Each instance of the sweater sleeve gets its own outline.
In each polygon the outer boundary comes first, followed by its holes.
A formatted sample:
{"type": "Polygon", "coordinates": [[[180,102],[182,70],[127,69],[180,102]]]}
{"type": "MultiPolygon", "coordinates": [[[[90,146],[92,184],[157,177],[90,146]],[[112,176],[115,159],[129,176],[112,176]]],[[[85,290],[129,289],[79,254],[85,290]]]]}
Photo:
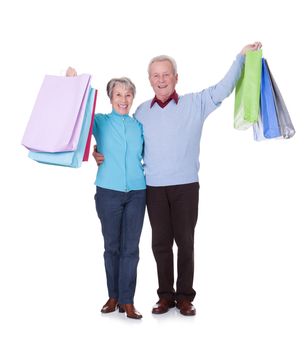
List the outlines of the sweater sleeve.
{"type": "Polygon", "coordinates": [[[226,74],[222,80],[215,85],[209,88],[209,93],[214,104],[218,105],[227,97],[231,94],[237,82],[241,75],[242,69],[244,65],[245,57],[244,55],[238,54],[235,60],[226,74]]]}

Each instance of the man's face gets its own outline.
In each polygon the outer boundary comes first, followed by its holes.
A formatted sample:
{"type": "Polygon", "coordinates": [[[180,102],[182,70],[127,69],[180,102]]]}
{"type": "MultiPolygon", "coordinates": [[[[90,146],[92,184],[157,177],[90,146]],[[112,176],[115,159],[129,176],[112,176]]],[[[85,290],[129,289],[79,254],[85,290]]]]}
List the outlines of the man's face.
{"type": "Polygon", "coordinates": [[[178,75],[173,73],[172,64],[168,61],[159,61],[151,64],[149,72],[149,80],[157,98],[163,102],[167,100],[174,91],[178,80],[178,75]]]}

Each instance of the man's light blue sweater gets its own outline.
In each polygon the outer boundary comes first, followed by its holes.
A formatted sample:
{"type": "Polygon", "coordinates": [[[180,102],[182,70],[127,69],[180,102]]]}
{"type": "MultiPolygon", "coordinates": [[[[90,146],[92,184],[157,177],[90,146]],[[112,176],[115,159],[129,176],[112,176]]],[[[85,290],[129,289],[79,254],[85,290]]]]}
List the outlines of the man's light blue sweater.
{"type": "Polygon", "coordinates": [[[166,107],[162,108],[156,103],[150,108],[151,100],[146,101],[138,107],[134,116],[143,124],[144,140],[144,167],[147,185],[152,186],[165,186],[192,183],[198,181],[200,142],[203,124],[208,115],[216,109],[226,97],[231,94],[240,76],[244,63],[244,56],[239,54],[227,73],[223,79],[217,84],[201,91],[202,92],[187,94],[179,97],[178,105],[173,99],[166,107]]]}

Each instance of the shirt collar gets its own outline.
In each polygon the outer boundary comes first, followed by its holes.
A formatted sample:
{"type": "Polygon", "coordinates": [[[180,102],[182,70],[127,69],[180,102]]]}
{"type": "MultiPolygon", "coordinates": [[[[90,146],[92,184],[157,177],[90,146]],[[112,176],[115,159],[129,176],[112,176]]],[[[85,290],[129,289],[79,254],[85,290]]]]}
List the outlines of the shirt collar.
{"type": "Polygon", "coordinates": [[[177,105],[179,98],[179,97],[176,91],[174,89],[174,91],[170,96],[165,102],[163,102],[156,97],[156,94],[152,101],[150,107],[151,109],[156,102],[161,108],[163,108],[168,105],[168,103],[172,100],[174,100],[177,105]]]}
{"type": "Polygon", "coordinates": [[[124,115],[117,113],[112,107],[112,113],[111,111],[110,115],[120,117],[129,117],[129,115],[128,114],[124,114],[124,115]]]}

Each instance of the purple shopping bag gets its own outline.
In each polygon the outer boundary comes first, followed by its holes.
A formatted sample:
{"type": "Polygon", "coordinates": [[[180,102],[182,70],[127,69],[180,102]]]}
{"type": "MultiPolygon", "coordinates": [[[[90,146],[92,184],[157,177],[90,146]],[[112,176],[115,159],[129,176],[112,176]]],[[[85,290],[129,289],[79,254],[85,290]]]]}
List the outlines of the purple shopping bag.
{"type": "Polygon", "coordinates": [[[91,76],[87,74],[83,74],[75,77],[52,76],[46,75],[38,95],[23,138],[22,143],[25,147],[32,151],[45,152],[54,152],[73,151],[77,148],[87,101],[89,92],[91,76]]]}
{"type": "Polygon", "coordinates": [[[89,96],[87,102],[86,107],[85,114],[82,119],[83,123],[81,131],[77,148],[75,151],[55,152],[38,152],[30,151],[28,157],[40,163],[77,168],[81,167],[82,162],[84,157],[85,150],[91,125],[93,113],[94,104],[96,96],[96,89],[90,88],[89,96]]]}

